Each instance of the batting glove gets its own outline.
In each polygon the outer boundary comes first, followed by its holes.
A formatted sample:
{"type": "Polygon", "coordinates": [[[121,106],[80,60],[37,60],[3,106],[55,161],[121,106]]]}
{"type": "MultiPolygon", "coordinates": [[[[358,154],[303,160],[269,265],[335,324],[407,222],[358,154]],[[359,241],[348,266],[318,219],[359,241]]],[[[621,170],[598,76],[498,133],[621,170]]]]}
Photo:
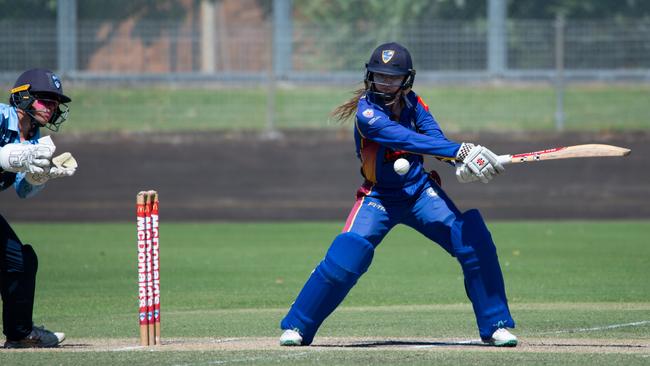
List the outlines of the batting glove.
{"type": "Polygon", "coordinates": [[[456,169],[456,177],[459,183],[470,183],[479,180],[479,178],[469,169],[467,165],[463,163],[458,163],[456,169]]]}
{"type": "Polygon", "coordinates": [[[462,163],[457,169],[456,174],[459,182],[464,183],[470,182],[477,179],[472,180],[468,176],[468,171],[483,183],[488,183],[496,175],[505,171],[505,169],[498,159],[497,155],[483,146],[463,143],[458,152],[456,159],[462,163]]]}

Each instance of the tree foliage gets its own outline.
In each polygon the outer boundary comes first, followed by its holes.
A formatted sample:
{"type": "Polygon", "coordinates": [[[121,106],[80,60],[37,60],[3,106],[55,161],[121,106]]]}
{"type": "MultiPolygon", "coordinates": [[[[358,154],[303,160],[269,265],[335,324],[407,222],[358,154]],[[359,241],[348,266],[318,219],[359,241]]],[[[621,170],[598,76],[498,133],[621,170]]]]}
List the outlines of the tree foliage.
{"type": "MultiPolygon", "coordinates": [[[[462,20],[486,18],[488,0],[293,0],[294,13],[305,20],[317,22],[328,21],[348,22],[363,19],[385,21],[387,25],[398,25],[407,22],[419,22],[433,19],[462,20]]],[[[509,18],[544,19],[552,18],[560,11],[569,18],[590,19],[602,19],[650,17],[650,0],[507,0],[509,18]]],[[[157,18],[174,18],[182,15],[187,9],[182,0],[77,0],[78,14],[79,19],[119,19],[126,15],[146,10],[157,18]]],[[[0,19],[17,18],[55,19],[57,10],[57,0],[0,0],[0,19]]],[[[271,15],[273,0],[255,0],[266,16],[271,15]]],[[[198,6],[199,0],[194,0],[194,6],[198,6]]]]}
{"type": "Polygon", "coordinates": [[[563,13],[567,18],[576,19],[614,19],[650,17],[650,1],[644,0],[550,0],[543,1],[527,0],[510,0],[508,3],[508,16],[515,18],[538,19],[546,19],[553,18],[559,13],[563,13]]]}
{"type": "MultiPolygon", "coordinates": [[[[388,25],[397,25],[409,22],[421,22],[425,20],[439,19],[452,20],[474,20],[486,17],[488,0],[412,0],[408,1],[372,0],[301,0],[293,2],[296,13],[308,20],[316,22],[327,21],[338,21],[342,23],[364,19],[375,19],[383,21],[388,25]]],[[[508,16],[513,18],[532,19],[545,19],[554,18],[557,13],[564,13],[568,18],[594,19],[635,18],[650,17],[650,1],[642,0],[506,0],[508,16]]]]}
{"type": "Polygon", "coordinates": [[[37,19],[41,20],[50,19],[56,19],[57,5],[57,0],[26,0],[20,1],[4,0],[0,0],[0,19],[37,19]]]}
{"type": "MultiPolygon", "coordinates": [[[[178,0],[113,0],[109,1],[101,0],[77,0],[77,15],[79,19],[85,20],[90,19],[107,20],[107,21],[123,19],[131,15],[145,12],[147,17],[155,19],[174,19],[182,17],[188,9],[178,0]]],[[[23,0],[19,1],[5,0],[0,0],[0,19],[56,19],[57,13],[57,0],[23,0]]]]}

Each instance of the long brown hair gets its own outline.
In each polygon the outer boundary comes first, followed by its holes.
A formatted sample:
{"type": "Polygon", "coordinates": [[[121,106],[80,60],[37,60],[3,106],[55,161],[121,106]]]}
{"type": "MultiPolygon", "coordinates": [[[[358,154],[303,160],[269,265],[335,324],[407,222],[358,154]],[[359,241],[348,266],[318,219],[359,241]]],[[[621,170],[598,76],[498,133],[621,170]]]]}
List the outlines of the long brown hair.
{"type": "MultiPolygon", "coordinates": [[[[354,91],[352,97],[348,101],[337,107],[330,113],[330,116],[342,123],[346,122],[349,119],[354,116],[358,105],[359,99],[363,96],[367,89],[365,88],[360,88],[354,91]]],[[[401,96],[408,94],[411,90],[410,86],[407,90],[399,90],[397,96],[399,104],[403,107],[404,103],[401,96]]]]}
{"type": "Polygon", "coordinates": [[[333,118],[343,123],[344,122],[352,117],[356,114],[357,107],[359,100],[366,91],[365,86],[354,91],[352,96],[349,100],[335,108],[330,114],[333,118]]]}

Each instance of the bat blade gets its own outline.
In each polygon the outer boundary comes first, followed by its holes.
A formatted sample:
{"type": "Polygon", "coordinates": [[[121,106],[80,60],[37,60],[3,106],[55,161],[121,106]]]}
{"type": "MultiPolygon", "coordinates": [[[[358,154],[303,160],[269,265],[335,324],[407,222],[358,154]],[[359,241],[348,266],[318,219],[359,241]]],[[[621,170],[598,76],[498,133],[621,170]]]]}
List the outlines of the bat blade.
{"type": "Polygon", "coordinates": [[[500,155],[498,158],[502,164],[506,164],[530,162],[546,160],[550,160],[574,158],[601,157],[621,157],[629,155],[632,150],[625,148],[611,145],[599,144],[586,144],[582,145],[578,145],[554,148],[545,150],[511,155],[500,155]]]}

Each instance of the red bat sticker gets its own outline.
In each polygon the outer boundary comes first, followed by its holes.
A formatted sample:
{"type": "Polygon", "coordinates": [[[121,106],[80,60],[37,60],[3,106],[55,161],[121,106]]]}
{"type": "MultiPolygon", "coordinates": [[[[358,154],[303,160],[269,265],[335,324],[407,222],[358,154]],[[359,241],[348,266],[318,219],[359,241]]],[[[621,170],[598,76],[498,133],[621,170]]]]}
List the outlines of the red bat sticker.
{"type": "Polygon", "coordinates": [[[524,158],[530,156],[535,156],[549,153],[556,152],[567,148],[565,147],[560,147],[556,148],[539,151],[526,153],[512,155],[512,158],[524,158]]]}

